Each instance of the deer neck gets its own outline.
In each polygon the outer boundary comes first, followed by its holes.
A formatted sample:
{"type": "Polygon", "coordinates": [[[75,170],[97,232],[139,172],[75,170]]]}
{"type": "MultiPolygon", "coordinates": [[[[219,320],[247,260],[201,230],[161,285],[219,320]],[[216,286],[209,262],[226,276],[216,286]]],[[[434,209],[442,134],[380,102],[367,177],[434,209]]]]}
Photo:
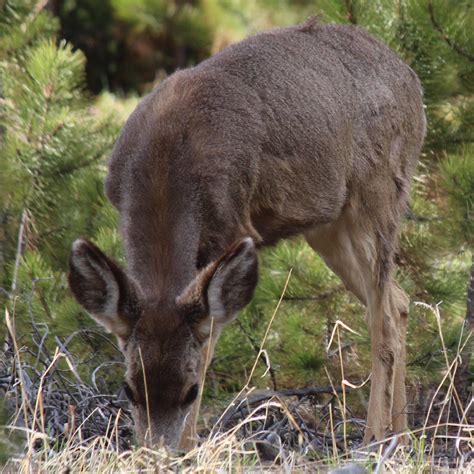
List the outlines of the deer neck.
{"type": "Polygon", "coordinates": [[[190,209],[191,205],[178,207],[175,203],[167,209],[163,206],[153,206],[143,209],[131,209],[126,213],[127,219],[122,224],[122,232],[124,236],[129,273],[139,285],[145,297],[157,299],[164,298],[173,298],[180,293],[197,274],[197,259],[201,229],[200,218],[190,209]]]}

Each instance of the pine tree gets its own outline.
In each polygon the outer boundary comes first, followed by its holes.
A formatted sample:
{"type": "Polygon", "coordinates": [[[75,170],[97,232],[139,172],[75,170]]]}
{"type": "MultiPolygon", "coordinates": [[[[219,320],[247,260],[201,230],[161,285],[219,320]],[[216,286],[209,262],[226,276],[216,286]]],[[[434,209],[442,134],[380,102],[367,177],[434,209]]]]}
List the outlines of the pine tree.
{"type": "Polygon", "coordinates": [[[32,317],[39,325],[46,323],[55,336],[68,335],[90,323],[89,319],[74,302],[67,288],[66,276],[69,248],[75,237],[82,235],[90,236],[114,254],[120,255],[120,243],[117,234],[115,212],[106,201],[102,189],[106,166],[106,158],[121,124],[110,116],[99,115],[90,108],[90,99],[83,89],[85,60],[82,53],[63,41],[57,41],[58,22],[49,13],[41,9],[38,2],[26,0],[5,0],[0,5],[0,49],[1,99],[0,119],[2,139],[0,145],[2,176],[0,214],[2,222],[2,233],[0,237],[0,273],[3,301],[17,317],[18,334],[23,338],[32,337],[38,338],[37,329],[32,328],[32,317]]]}

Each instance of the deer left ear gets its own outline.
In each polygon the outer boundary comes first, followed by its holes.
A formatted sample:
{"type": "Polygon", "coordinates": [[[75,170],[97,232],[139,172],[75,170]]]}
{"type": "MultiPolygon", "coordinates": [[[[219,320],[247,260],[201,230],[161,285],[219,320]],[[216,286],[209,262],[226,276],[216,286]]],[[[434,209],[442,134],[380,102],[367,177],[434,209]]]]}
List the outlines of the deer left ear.
{"type": "Polygon", "coordinates": [[[76,299],[90,314],[95,320],[109,331],[124,341],[129,337],[140,314],[137,294],[135,286],[122,269],[103,253],[100,249],[90,242],[84,239],[78,239],[73,244],[71,252],[68,278],[70,288],[76,299]]]}
{"type": "Polygon", "coordinates": [[[251,301],[258,279],[258,262],[255,245],[251,238],[245,238],[235,243],[218,259],[202,270],[178,299],[177,303],[182,307],[185,314],[200,339],[205,339],[210,336],[211,326],[219,332],[224,325],[232,321],[237,316],[237,312],[242,309],[251,301]]]}

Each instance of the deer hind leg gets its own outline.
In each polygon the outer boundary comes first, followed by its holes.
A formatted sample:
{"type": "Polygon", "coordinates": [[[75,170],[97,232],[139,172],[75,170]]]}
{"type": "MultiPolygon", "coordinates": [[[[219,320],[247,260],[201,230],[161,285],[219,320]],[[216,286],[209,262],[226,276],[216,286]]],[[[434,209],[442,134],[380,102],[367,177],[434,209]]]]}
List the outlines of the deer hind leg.
{"type": "Polygon", "coordinates": [[[350,215],[347,211],[336,222],[322,226],[306,234],[306,238],[311,247],[320,254],[328,265],[341,279],[347,288],[367,307],[369,328],[371,340],[372,377],[366,429],[364,440],[366,444],[374,437],[378,440],[383,439],[387,430],[392,424],[392,410],[397,413],[397,429],[405,429],[406,419],[402,414],[405,407],[404,382],[404,352],[402,348],[405,336],[401,334],[400,307],[405,311],[407,298],[399,287],[389,277],[387,282],[381,282],[378,274],[382,258],[391,258],[391,255],[379,255],[376,234],[358,226],[355,219],[351,219],[350,215]],[[396,384],[397,401],[394,405],[394,388],[396,384]]]}
{"type": "Polygon", "coordinates": [[[409,299],[405,292],[400,287],[396,281],[392,280],[391,294],[392,296],[392,304],[394,305],[393,314],[398,315],[398,331],[400,347],[400,351],[395,373],[393,402],[392,413],[393,430],[398,433],[407,430],[407,402],[405,381],[406,373],[406,337],[408,317],[409,299]]]}

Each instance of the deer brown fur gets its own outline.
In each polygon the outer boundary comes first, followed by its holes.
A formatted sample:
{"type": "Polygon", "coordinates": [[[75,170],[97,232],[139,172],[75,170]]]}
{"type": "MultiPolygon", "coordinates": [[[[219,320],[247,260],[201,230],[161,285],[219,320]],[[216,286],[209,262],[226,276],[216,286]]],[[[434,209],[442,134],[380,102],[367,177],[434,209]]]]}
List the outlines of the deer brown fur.
{"type": "Polygon", "coordinates": [[[387,47],[358,27],[319,24],[313,20],[299,26],[268,31],[249,38],[226,49],[193,68],[176,72],[147,95],[129,118],[113,150],[105,192],[119,212],[128,265],[126,274],[87,240],[75,241],[71,257],[70,285],[74,294],[95,319],[118,336],[127,363],[127,391],[132,402],[137,433],[141,440],[157,441],[162,436],[166,444],[188,447],[196,440],[195,425],[207,356],[211,355],[221,330],[250,300],[257,281],[256,248],[274,244],[281,239],[301,234],[367,308],[372,344],[372,380],[365,440],[382,439],[389,428],[399,432],[406,428],[405,365],[405,334],[409,300],[392,276],[399,226],[425,132],[421,86],[414,72],[387,47]]]}

